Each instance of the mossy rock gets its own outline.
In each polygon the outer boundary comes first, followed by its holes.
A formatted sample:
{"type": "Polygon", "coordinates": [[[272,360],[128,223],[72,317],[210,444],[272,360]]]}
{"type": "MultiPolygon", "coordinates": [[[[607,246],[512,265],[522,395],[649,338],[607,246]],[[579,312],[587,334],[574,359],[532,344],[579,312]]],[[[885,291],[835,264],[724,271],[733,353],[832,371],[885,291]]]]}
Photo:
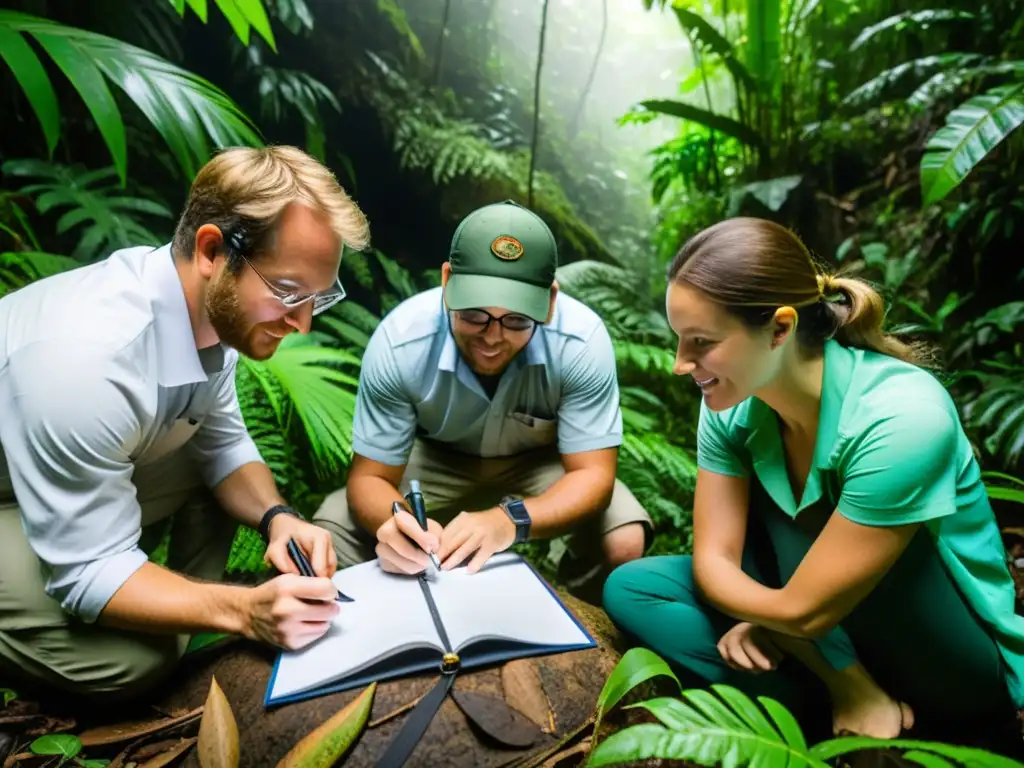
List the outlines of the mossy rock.
{"type": "MultiPolygon", "coordinates": [[[[529,754],[538,755],[584,725],[594,713],[598,695],[623,651],[619,636],[602,610],[560,592],[560,597],[599,644],[596,648],[532,658],[554,716],[555,732],[543,735],[528,749],[515,749],[503,746],[472,725],[450,696],[446,698],[405,766],[449,766],[496,767],[529,754]]],[[[275,657],[272,649],[241,641],[201,653],[185,664],[167,692],[159,694],[156,704],[165,710],[202,706],[214,675],[233,709],[240,735],[240,765],[246,768],[273,768],[296,743],[358,696],[363,689],[328,695],[267,710],[262,702],[275,657]]],[[[369,723],[413,701],[435,684],[437,675],[424,675],[378,684],[369,723]]],[[[374,765],[407,719],[407,712],[375,727],[366,729],[343,761],[346,766],[374,765]]],[[[504,697],[500,666],[458,674],[455,689],[504,697]]],[[[181,765],[195,767],[199,765],[194,749],[181,765]]]]}

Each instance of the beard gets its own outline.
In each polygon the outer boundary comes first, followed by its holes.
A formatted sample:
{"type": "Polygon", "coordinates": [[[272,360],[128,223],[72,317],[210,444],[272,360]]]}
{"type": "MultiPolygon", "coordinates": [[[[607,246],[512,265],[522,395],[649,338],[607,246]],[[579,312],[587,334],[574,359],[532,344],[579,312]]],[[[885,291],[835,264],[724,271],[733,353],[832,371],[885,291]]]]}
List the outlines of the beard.
{"type": "Polygon", "coordinates": [[[266,360],[276,351],[277,343],[270,343],[270,337],[259,333],[258,327],[248,320],[242,308],[237,294],[236,277],[225,271],[215,280],[210,282],[205,301],[205,307],[208,318],[221,343],[254,360],[266,360]],[[257,336],[261,339],[266,338],[267,343],[257,344],[257,336]]]}

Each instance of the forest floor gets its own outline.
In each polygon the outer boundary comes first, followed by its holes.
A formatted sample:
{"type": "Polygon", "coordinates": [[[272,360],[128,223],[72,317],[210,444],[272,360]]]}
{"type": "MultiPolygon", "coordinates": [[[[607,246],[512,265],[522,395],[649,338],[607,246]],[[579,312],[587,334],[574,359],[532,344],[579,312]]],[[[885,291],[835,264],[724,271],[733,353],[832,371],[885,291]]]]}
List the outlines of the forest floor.
{"type": "MultiPolygon", "coordinates": [[[[0,768],[38,768],[62,765],[78,765],[86,768],[154,768],[179,764],[195,743],[199,728],[201,711],[165,711],[154,703],[146,705],[134,704],[130,711],[113,709],[98,715],[89,704],[73,705],[60,701],[33,700],[19,696],[4,703],[0,687],[0,768]],[[89,759],[94,752],[87,744],[73,760],[61,756],[61,750],[68,748],[58,741],[50,744],[51,756],[30,754],[29,745],[44,736],[60,734],[82,734],[85,727],[95,734],[98,727],[117,737],[112,743],[123,745],[109,765],[103,760],[89,759]]],[[[1017,611],[1024,616],[1024,526],[1002,528],[1012,575],[1017,585],[1017,611]]],[[[576,768],[584,764],[590,739],[589,733],[582,733],[544,762],[537,764],[539,768],[576,768]]],[[[865,754],[849,764],[857,767],[914,765],[889,752],[865,754]]],[[[617,717],[608,718],[608,727],[622,727],[635,721],[636,716],[623,717],[620,711],[617,717]]],[[[684,764],[673,761],[648,761],[636,764],[647,768],[684,764]]]]}

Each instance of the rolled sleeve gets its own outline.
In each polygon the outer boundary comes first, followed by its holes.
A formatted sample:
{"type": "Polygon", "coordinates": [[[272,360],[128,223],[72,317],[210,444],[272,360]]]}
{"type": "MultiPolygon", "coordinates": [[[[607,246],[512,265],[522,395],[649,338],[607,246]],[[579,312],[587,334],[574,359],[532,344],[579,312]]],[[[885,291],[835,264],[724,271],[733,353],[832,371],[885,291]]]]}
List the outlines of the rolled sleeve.
{"type": "Polygon", "coordinates": [[[0,400],[13,406],[0,420],[0,437],[29,543],[48,571],[45,588],[48,595],[59,601],[64,611],[93,623],[111,598],[148,557],[138,546],[141,529],[141,512],[132,482],[133,464],[130,458],[142,432],[137,407],[143,383],[126,365],[103,359],[103,351],[85,346],[49,345],[28,347],[15,354],[0,377],[0,400]],[[52,361],[59,358],[65,369],[80,372],[75,376],[53,376],[52,361]]]}
{"type": "Polygon", "coordinates": [[[235,375],[237,357],[233,355],[213,383],[215,390],[212,406],[196,433],[186,444],[186,449],[195,459],[202,478],[207,487],[214,488],[229,475],[246,464],[264,461],[246,426],[237,395],[235,375]]]}
{"type": "Polygon", "coordinates": [[[373,334],[362,359],[353,420],[353,452],[383,464],[398,466],[406,463],[414,442],[417,419],[413,403],[403,384],[400,370],[384,326],[379,326],[373,334]]]}
{"type": "Polygon", "coordinates": [[[616,365],[613,346],[604,324],[599,324],[589,339],[567,347],[568,354],[574,355],[562,373],[562,394],[558,412],[558,434],[559,452],[568,454],[620,446],[622,439],[622,423],[616,365]]]}
{"type": "Polygon", "coordinates": [[[853,522],[876,526],[910,524],[956,513],[956,460],[960,431],[953,416],[938,404],[925,402],[906,406],[902,412],[879,418],[847,448],[841,472],[842,491],[837,505],[838,511],[853,522]]]}

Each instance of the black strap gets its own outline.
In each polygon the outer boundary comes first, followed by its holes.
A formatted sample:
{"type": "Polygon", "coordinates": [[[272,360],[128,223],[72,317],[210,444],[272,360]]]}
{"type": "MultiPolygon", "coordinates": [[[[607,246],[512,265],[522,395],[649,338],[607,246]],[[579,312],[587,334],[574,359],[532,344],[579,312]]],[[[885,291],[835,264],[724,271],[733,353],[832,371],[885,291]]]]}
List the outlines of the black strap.
{"type": "Polygon", "coordinates": [[[410,756],[453,685],[459,669],[459,658],[452,650],[449,639],[432,596],[425,574],[421,574],[418,579],[445,652],[444,658],[441,664],[441,677],[432,689],[420,699],[403,725],[376,764],[376,768],[400,768],[410,756]]]}

